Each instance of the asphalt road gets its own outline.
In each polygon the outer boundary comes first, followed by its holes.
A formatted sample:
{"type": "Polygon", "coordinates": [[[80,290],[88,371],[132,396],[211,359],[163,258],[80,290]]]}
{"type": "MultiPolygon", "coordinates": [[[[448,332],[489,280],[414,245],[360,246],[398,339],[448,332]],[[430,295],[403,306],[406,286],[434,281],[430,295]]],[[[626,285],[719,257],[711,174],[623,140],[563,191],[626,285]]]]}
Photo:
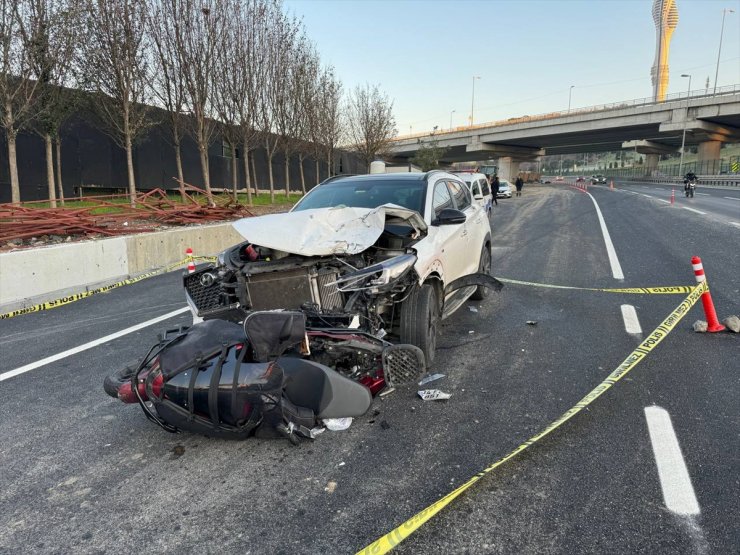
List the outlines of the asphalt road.
{"type": "MultiPolygon", "coordinates": [[[[447,402],[422,402],[411,388],[374,401],[371,411],[343,432],[328,432],[296,448],[281,440],[218,441],[188,434],[170,435],[148,422],[138,408],[107,397],[101,389],[104,375],[140,357],[161,329],[189,322],[187,313],[39,367],[0,382],[0,553],[220,552],[225,553],[353,553],[424,508],[546,426],[598,384],[683,299],[679,296],[634,296],[509,285],[483,302],[472,302],[444,322],[434,371],[447,375],[434,385],[453,395],[447,402]],[[633,305],[643,333],[627,333],[620,306],[633,305]]],[[[592,405],[555,432],[485,478],[398,548],[398,553],[594,553],[738,553],[740,470],[739,336],[732,334],[694,334],[690,324],[705,317],[697,306],[639,366],[592,405]],[[670,416],[699,512],[680,514],[670,508],[663,491],[645,413],[650,406],[661,406],[670,416]]],[[[524,187],[524,197],[500,200],[494,212],[493,275],[528,281],[585,287],[685,285],[693,283],[690,256],[701,255],[719,315],[740,314],[740,226],[740,209],[721,191],[665,204],[666,193],[637,184],[588,190],[600,207],[625,277],[614,279],[592,199],[580,191],[560,184],[524,187]],[[684,204],[705,214],[682,209],[684,204]]],[[[0,375],[183,307],[179,273],[174,272],[54,310],[0,322],[0,375]]]]}

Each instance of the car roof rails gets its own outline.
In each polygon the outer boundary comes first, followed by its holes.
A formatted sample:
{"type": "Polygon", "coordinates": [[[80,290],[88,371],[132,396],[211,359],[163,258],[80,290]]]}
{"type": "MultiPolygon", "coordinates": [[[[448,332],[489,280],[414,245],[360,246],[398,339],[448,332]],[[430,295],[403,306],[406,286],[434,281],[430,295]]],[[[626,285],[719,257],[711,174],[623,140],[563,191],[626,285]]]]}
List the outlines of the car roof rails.
{"type": "Polygon", "coordinates": [[[432,175],[436,173],[450,173],[446,171],[439,169],[432,169],[434,170],[430,170],[425,173],[424,178],[426,180],[432,175]]]}

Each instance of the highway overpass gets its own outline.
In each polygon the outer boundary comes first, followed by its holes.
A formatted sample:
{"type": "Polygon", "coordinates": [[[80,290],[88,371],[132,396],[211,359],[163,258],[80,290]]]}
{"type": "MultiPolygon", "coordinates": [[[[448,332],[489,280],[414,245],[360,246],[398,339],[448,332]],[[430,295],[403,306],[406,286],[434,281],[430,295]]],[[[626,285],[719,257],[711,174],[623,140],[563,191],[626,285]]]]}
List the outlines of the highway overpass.
{"type": "Polygon", "coordinates": [[[649,174],[656,169],[660,154],[674,152],[680,149],[684,127],[686,131],[686,145],[698,145],[699,162],[718,160],[722,142],[740,142],[740,84],[717,89],[717,94],[705,94],[704,90],[675,95],[660,104],[648,99],[642,99],[534,116],[527,116],[433,133],[424,133],[399,137],[394,141],[392,150],[396,161],[405,161],[412,157],[419,147],[433,138],[446,150],[441,162],[447,163],[498,158],[501,174],[506,177],[517,173],[519,162],[535,160],[538,156],[592,152],[615,151],[625,148],[634,149],[646,155],[645,172],[649,174]]]}

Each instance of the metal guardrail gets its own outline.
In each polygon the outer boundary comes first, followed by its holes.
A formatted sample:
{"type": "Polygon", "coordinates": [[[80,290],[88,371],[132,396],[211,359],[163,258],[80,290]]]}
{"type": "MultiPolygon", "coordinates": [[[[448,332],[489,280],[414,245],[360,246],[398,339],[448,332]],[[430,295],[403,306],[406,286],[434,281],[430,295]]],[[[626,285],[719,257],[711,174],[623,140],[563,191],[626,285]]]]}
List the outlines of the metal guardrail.
{"type": "MultiPolygon", "coordinates": [[[[432,132],[436,136],[459,132],[465,132],[471,130],[533,122],[568,116],[575,116],[597,112],[601,112],[638,106],[663,105],[684,101],[688,98],[708,98],[736,94],[740,94],[740,84],[722,86],[714,93],[708,94],[704,89],[669,94],[663,102],[656,102],[652,97],[648,97],[585,107],[562,111],[552,112],[529,116],[530,115],[482,123],[469,126],[462,126],[450,129],[432,132]]],[[[430,137],[430,131],[394,137],[394,142],[417,138],[430,137]]]]}

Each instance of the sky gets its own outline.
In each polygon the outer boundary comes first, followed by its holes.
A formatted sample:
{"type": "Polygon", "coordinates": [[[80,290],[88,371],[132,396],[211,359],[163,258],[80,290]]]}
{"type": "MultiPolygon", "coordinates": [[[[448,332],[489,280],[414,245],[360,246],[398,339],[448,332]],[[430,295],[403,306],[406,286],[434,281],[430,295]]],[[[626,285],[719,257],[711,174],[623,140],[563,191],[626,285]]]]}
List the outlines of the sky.
{"type": "MultiPolygon", "coordinates": [[[[301,18],[324,63],[334,65],[346,91],[362,83],[377,84],[392,99],[399,134],[431,131],[435,125],[441,129],[468,124],[471,111],[474,76],[481,77],[475,81],[474,121],[478,123],[566,110],[572,88],[571,107],[575,108],[652,96],[650,71],[655,55],[656,30],[652,19],[652,0],[284,0],[287,11],[301,18]]],[[[725,17],[718,86],[740,84],[740,0],[676,0],[680,20],[671,41],[669,93],[687,91],[688,79],[679,77],[683,73],[692,74],[691,90],[705,89],[707,76],[713,89],[723,8],[735,9],[725,17]]]]}

